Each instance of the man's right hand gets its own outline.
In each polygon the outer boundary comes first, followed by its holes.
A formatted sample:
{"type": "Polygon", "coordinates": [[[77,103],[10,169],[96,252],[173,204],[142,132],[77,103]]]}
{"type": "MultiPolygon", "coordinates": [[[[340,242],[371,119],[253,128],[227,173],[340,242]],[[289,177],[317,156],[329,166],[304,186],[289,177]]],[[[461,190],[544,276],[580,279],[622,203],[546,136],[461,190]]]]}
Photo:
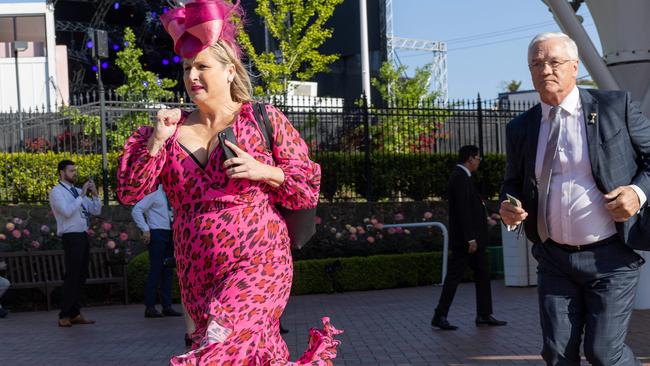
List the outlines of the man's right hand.
{"type": "Polygon", "coordinates": [[[142,242],[146,245],[148,245],[150,243],[151,237],[150,231],[146,231],[142,233],[142,238],[141,236],[142,242]]]}
{"type": "Polygon", "coordinates": [[[507,225],[517,226],[524,220],[525,220],[528,214],[523,208],[515,206],[509,200],[505,200],[501,202],[499,213],[504,224],[507,225]]]}
{"type": "MultiPolygon", "coordinates": [[[[87,181],[82,187],[82,196],[87,196],[92,183],[91,181],[87,181]]],[[[77,188],[72,188],[75,189],[77,188]]]]}

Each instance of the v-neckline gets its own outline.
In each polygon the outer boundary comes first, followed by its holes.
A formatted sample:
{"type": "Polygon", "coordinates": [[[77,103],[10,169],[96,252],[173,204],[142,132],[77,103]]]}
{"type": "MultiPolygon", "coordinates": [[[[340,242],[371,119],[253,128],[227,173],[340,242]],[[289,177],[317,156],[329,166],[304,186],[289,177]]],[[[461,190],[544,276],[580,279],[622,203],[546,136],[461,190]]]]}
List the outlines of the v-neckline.
{"type": "Polygon", "coordinates": [[[210,144],[208,146],[208,150],[213,140],[217,136],[217,145],[211,150],[213,151],[208,151],[208,155],[205,164],[202,164],[198,158],[184,145],[178,140],[178,135],[180,132],[180,126],[185,124],[192,112],[190,112],[183,118],[182,123],[179,124],[174,134],[174,140],[178,145],[182,149],[189,155],[194,162],[201,170],[205,172],[208,166],[213,158],[212,156],[215,152],[220,146],[218,137],[219,133],[223,132],[228,128],[233,127],[238,120],[241,114],[241,109],[235,116],[233,120],[230,124],[220,131],[215,134],[210,140],[210,144]]]}
{"type": "Polygon", "coordinates": [[[208,154],[205,164],[202,164],[198,158],[185,146],[177,140],[176,139],[177,144],[186,152],[199,168],[201,168],[204,172],[207,168],[207,167],[212,159],[212,155],[213,155],[218,146],[214,146],[216,147],[210,152],[208,154]]]}

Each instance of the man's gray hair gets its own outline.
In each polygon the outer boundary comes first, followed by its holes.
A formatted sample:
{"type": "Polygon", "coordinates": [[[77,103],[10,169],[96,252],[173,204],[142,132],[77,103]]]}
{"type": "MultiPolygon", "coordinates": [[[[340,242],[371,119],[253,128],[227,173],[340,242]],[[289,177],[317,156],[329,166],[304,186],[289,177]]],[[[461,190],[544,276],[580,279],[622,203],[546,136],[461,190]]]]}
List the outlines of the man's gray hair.
{"type": "Polygon", "coordinates": [[[528,59],[530,62],[532,52],[536,44],[545,41],[553,39],[560,39],[564,42],[564,47],[567,53],[567,56],[572,60],[579,60],[577,44],[567,35],[563,33],[559,32],[546,32],[537,35],[533,38],[529,45],[528,50],[528,59]]]}

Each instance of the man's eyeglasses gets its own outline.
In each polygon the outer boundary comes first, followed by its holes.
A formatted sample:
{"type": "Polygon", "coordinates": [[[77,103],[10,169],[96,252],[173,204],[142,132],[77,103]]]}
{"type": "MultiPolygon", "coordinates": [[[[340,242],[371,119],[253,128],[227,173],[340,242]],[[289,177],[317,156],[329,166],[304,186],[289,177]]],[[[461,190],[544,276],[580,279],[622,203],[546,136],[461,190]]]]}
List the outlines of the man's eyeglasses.
{"type": "Polygon", "coordinates": [[[532,69],[544,69],[545,65],[549,65],[554,70],[558,68],[562,65],[570,61],[575,61],[570,59],[569,59],[567,60],[561,60],[539,61],[534,61],[527,66],[532,69]]]}

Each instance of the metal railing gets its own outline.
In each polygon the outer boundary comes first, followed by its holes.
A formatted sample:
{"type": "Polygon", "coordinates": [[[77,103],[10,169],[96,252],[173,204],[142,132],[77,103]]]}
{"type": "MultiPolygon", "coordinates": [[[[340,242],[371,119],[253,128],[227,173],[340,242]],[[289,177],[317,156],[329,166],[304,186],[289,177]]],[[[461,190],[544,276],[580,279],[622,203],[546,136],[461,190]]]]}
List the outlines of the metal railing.
{"type": "MultiPolygon", "coordinates": [[[[272,103],[283,112],[299,131],[308,145],[315,160],[332,159],[332,154],[342,162],[361,172],[364,188],[349,188],[338,190],[332,197],[337,200],[373,200],[372,187],[380,178],[381,163],[389,163],[395,159],[416,158],[438,154],[455,154],[463,144],[477,144],[483,153],[505,153],[505,126],[513,118],[530,107],[527,103],[506,106],[494,100],[486,101],[479,100],[442,102],[436,101],[392,101],[370,106],[357,102],[333,98],[283,97],[266,97],[266,101],[272,103]]],[[[152,123],[158,109],[163,107],[192,109],[195,105],[183,102],[188,99],[179,93],[165,100],[153,101],[146,97],[122,97],[109,90],[105,95],[105,114],[106,153],[102,153],[101,114],[102,110],[98,93],[88,93],[72,98],[71,105],[24,112],[20,122],[17,113],[0,113],[0,167],[4,166],[6,176],[13,177],[12,166],[32,166],[42,158],[41,153],[74,157],[81,168],[93,175],[107,174],[101,165],[98,172],[97,161],[108,157],[112,160],[121,149],[125,140],[137,126],[152,123]]],[[[8,178],[0,181],[0,202],[46,201],[42,189],[29,194],[16,193],[20,188],[8,178]]],[[[42,167],[30,172],[32,178],[40,180],[55,180],[55,166],[42,167]]],[[[108,198],[114,199],[114,188],[109,182],[115,178],[108,175],[105,192],[108,198]]],[[[387,193],[389,200],[403,197],[398,187],[387,193]]],[[[108,171],[116,162],[108,160],[108,171]]],[[[323,169],[323,175],[334,173],[323,169]]]]}

